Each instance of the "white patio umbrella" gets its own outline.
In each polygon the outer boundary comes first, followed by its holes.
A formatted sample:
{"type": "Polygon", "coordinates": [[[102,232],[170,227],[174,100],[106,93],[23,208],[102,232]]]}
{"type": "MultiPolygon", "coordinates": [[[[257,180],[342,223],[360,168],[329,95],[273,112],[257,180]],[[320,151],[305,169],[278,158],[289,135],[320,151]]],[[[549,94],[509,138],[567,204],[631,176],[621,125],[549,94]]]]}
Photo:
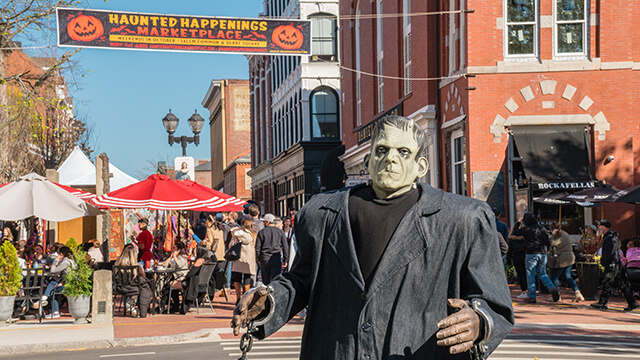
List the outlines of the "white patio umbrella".
{"type": "Polygon", "coordinates": [[[29,173],[16,181],[0,188],[0,220],[7,220],[12,221],[21,220],[33,216],[50,221],[65,221],[85,216],[98,215],[102,212],[84,201],[66,191],[45,178],[34,173],[29,173]]]}

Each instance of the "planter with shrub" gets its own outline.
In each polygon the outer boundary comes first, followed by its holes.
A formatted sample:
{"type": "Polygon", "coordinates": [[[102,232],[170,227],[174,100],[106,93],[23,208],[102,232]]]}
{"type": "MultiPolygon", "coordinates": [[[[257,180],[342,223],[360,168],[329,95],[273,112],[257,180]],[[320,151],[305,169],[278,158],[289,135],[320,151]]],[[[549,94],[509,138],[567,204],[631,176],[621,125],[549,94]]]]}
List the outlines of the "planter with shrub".
{"type": "Polygon", "coordinates": [[[67,298],[70,315],[75,319],[75,323],[86,323],[86,318],[89,314],[91,302],[92,288],[92,277],[93,271],[86,259],[86,253],[80,249],[74,250],[74,261],[76,264],[65,276],[65,284],[62,292],[67,298]]]}
{"type": "Polygon", "coordinates": [[[7,320],[11,317],[13,310],[16,295],[20,289],[21,279],[22,275],[17,256],[17,252],[14,246],[9,241],[5,241],[0,247],[0,326],[5,325],[7,320]]]}

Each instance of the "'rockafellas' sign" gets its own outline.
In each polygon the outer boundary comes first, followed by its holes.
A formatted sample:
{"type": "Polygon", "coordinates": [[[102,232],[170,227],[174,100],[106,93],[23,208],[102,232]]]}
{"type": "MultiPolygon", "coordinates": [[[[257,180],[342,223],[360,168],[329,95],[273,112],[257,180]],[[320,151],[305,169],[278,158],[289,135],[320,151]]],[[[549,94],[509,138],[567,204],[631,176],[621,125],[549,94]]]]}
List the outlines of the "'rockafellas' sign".
{"type": "Polygon", "coordinates": [[[310,55],[310,21],[208,17],[194,16],[120,12],[85,9],[57,8],[58,46],[177,51],[210,52],[255,54],[310,55]]]}

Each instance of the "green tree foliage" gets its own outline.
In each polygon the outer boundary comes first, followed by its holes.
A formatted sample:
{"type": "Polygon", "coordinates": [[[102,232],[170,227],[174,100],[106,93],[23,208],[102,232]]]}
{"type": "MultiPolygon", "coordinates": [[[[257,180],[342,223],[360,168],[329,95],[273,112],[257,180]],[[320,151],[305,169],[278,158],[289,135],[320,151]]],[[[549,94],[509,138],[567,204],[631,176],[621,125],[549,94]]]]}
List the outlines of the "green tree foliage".
{"type": "MultiPolygon", "coordinates": [[[[92,296],[92,278],[93,270],[86,259],[87,253],[79,249],[74,250],[74,256],[73,256],[76,266],[71,269],[64,278],[65,282],[63,293],[68,297],[75,297],[84,295],[88,296],[92,296]]],[[[68,241],[67,245],[69,245],[68,241]]]]}
{"type": "MultiPolygon", "coordinates": [[[[68,92],[67,84],[78,86],[77,79],[82,71],[73,57],[81,48],[70,50],[60,56],[56,47],[50,47],[56,40],[56,21],[55,10],[59,7],[88,7],[87,0],[11,0],[0,3],[0,52],[0,181],[5,182],[14,180],[20,176],[33,171],[43,175],[48,168],[57,168],[77,144],[90,156],[91,150],[87,140],[90,136],[87,124],[75,116],[72,102],[68,92]],[[9,60],[12,55],[29,52],[27,57],[33,61],[33,65],[9,69],[9,60]],[[25,46],[38,49],[24,50],[20,47],[25,46]]],[[[20,64],[23,62],[13,59],[11,64],[20,64]]]]}
{"type": "Polygon", "coordinates": [[[5,241],[0,247],[0,297],[16,295],[20,287],[21,277],[21,268],[20,268],[17,256],[17,252],[15,248],[9,241],[5,241]]]}

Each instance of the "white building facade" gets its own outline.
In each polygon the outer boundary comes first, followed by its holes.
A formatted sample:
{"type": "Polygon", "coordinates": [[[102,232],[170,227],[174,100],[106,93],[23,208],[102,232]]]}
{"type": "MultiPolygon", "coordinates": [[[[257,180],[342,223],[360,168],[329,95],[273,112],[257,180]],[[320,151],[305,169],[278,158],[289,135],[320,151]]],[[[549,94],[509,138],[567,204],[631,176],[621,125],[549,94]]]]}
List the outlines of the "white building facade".
{"type": "Polygon", "coordinates": [[[342,168],[339,174],[324,174],[322,168],[329,153],[341,145],[340,112],[340,70],[338,62],[338,0],[305,1],[285,0],[265,0],[263,17],[283,19],[311,20],[312,55],[278,56],[249,56],[252,117],[252,168],[251,172],[253,196],[264,212],[273,212],[282,216],[299,209],[313,194],[333,188],[336,176],[342,181],[342,168]]]}

